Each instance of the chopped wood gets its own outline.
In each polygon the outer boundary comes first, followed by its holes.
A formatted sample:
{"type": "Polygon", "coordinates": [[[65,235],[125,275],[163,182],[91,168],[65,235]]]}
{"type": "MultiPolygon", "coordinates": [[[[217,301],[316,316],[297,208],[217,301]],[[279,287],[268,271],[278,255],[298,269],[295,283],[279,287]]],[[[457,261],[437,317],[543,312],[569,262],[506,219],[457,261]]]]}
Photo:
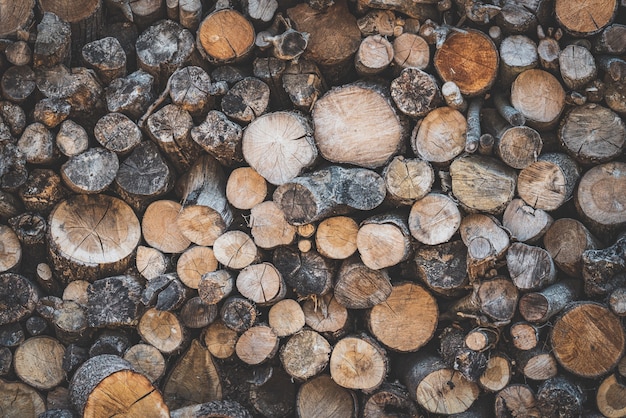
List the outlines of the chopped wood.
{"type": "Polygon", "coordinates": [[[300,0],[280,5],[274,0],[220,0],[213,5],[197,0],[31,0],[16,3],[0,0],[0,306],[0,389],[0,405],[5,415],[50,418],[125,416],[191,418],[418,416],[423,415],[566,417],[623,416],[626,286],[623,182],[626,108],[624,0],[505,0],[494,2],[471,0],[300,0]],[[52,347],[33,357],[23,356],[39,343],[52,347]]]}

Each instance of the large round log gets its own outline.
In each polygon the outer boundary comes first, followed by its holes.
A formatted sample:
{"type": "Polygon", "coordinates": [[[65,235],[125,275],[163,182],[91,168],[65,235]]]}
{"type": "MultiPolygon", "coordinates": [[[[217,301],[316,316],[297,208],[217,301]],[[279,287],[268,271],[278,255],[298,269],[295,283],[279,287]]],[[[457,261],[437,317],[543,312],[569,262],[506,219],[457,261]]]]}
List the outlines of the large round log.
{"type": "Polygon", "coordinates": [[[131,208],[121,200],[102,194],[96,195],[76,195],[60,203],[53,209],[49,219],[49,253],[55,269],[66,280],[87,279],[92,280],[109,275],[119,274],[129,267],[132,257],[141,237],[141,230],[139,222],[131,208]]]}

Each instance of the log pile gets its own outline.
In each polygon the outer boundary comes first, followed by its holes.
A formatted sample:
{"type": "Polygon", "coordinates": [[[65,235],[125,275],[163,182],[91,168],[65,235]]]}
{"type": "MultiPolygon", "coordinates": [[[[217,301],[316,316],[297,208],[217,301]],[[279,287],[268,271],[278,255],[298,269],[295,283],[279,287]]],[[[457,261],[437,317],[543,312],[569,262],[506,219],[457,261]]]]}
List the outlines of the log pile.
{"type": "Polygon", "coordinates": [[[267,0],[0,0],[0,411],[6,417],[366,417],[626,417],[626,173],[626,2],[615,0],[307,0],[302,2],[267,0]]]}

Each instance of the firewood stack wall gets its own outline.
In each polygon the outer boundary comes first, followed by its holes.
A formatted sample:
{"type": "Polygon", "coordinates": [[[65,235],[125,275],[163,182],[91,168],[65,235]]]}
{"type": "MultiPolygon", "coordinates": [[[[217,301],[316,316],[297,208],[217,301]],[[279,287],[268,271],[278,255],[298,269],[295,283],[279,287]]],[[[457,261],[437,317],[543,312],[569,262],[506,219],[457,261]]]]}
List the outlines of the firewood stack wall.
{"type": "Polygon", "coordinates": [[[626,165],[626,2],[619,0],[177,0],[0,0],[0,410],[5,417],[340,417],[626,417],[626,165]]]}

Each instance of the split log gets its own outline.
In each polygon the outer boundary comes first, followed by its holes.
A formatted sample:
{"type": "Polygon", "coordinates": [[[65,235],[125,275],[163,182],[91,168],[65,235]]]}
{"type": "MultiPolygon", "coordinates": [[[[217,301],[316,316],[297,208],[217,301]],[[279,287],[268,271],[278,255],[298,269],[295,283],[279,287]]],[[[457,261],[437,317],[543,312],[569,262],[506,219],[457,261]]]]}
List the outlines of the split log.
{"type": "Polygon", "coordinates": [[[383,201],[386,193],[383,179],[375,171],[359,168],[345,168],[338,166],[330,166],[330,167],[297,177],[277,188],[273,195],[273,199],[283,211],[289,223],[296,225],[300,225],[312,222],[337,212],[344,205],[357,210],[370,210],[380,205],[383,201]]]}
{"type": "Polygon", "coordinates": [[[323,296],[309,299],[304,302],[303,307],[303,311],[305,315],[305,324],[314,330],[321,333],[331,340],[335,340],[345,335],[349,330],[351,325],[349,311],[336,300],[331,291],[323,296]]]}
{"type": "Polygon", "coordinates": [[[435,245],[429,245],[418,248],[415,253],[414,263],[417,277],[434,293],[445,297],[453,297],[460,296],[464,291],[469,282],[467,271],[467,249],[461,240],[457,240],[435,245]]]}
{"type": "MultiPolygon", "coordinates": [[[[160,274],[151,278],[141,293],[141,303],[148,307],[154,306],[159,310],[173,310],[179,308],[188,297],[188,290],[175,275],[169,274],[160,274]]],[[[137,313],[131,316],[130,321],[133,321],[137,313]]],[[[132,313],[132,305],[130,308],[132,313]]]]}
{"type": "Polygon", "coordinates": [[[572,279],[568,280],[563,280],[552,285],[538,292],[527,293],[521,297],[518,307],[521,315],[528,321],[533,322],[545,322],[558,313],[570,303],[577,299],[580,294],[580,282],[572,279]]]}
{"type": "Polygon", "coordinates": [[[377,85],[365,83],[356,83],[335,88],[327,93],[315,103],[312,113],[313,123],[315,127],[315,142],[321,155],[331,162],[352,164],[368,168],[375,168],[386,164],[401,148],[407,132],[406,122],[397,115],[388,92],[377,85]]]}
{"type": "Polygon", "coordinates": [[[341,387],[328,375],[323,374],[308,381],[301,385],[298,391],[296,399],[296,413],[299,418],[309,417],[312,418],[321,418],[325,416],[325,412],[320,410],[320,405],[324,405],[331,410],[336,412],[337,416],[349,418],[356,418],[357,414],[357,402],[355,393],[348,389],[341,387]]]}
{"type": "Polygon", "coordinates": [[[585,250],[600,248],[601,244],[581,222],[571,218],[562,218],[556,220],[548,230],[545,235],[543,240],[545,249],[552,255],[554,261],[559,268],[571,277],[582,278],[582,256],[585,250]]]}
{"type": "MultiPolygon", "coordinates": [[[[236,123],[230,121],[224,113],[214,110],[210,110],[207,114],[205,119],[200,125],[196,126],[191,129],[191,139],[225,166],[232,166],[243,161],[243,157],[241,148],[242,132],[242,128],[236,123]]],[[[187,109],[191,106],[181,103],[180,106],[187,109]]],[[[206,92],[200,91],[202,98],[206,98],[206,92]]],[[[186,92],[184,98],[188,101],[189,92],[186,92]]]]}
{"type": "Polygon", "coordinates": [[[521,199],[518,198],[511,201],[504,212],[502,220],[502,224],[511,236],[511,238],[520,242],[533,243],[539,240],[553,224],[554,220],[546,211],[534,208],[528,205],[521,199]]]}
{"type": "Polygon", "coordinates": [[[484,276],[492,269],[496,267],[498,260],[502,259],[506,250],[509,248],[510,240],[507,234],[501,227],[499,223],[493,218],[483,214],[470,214],[461,220],[460,231],[461,238],[467,247],[467,271],[472,283],[476,278],[484,276]]]}
{"type": "Polygon", "coordinates": [[[386,352],[370,337],[366,335],[356,335],[345,337],[338,341],[333,348],[330,360],[330,373],[333,380],[339,385],[345,388],[350,389],[373,390],[380,386],[383,382],[388,372],[389,366],[389,362],[386,352]]]}
{"type": "Polygon", "coordinates": [[[154,346],[163,354],[171,354],[179,352],[184,346],[187,341],[187,331],[180,322],[179,318],[173,313],[165,311],[158,311],[153,308],[149,308],[141,317],[137,326],[137,332],[145,342],[154,346]]]}
{"type": "Polygon", "coordinates": [[[457,231],[461,223],[461,213],[456,203],[449,196],[439,193],[430,193],[414,203],[411,209],[408,220],[408,226],[413,237],[423,244],[432,245],[442,244],[449,241],[457,231]]]}
{"type": "Polygon", "coordinates": [[[247,77],[232,86],[224,96],[221,102],[221,106],[222,112],[239,123],[244,124],[249,123],[263,114],[267,112],[269,106],[270,94],[269,86],[262,81],[254,77],[247,77]]]}
{"type": "Polygon", "coordinates": [[[227,270],[215,270],[202,275],[198,285],[198,293],[200,298],[207,304],[217,304],[231,293],[235,285],[235,279],[232,273],[227,270]]]}
{"type": "Polygon", "coordinates": [[[194,42],[193,35],[186,29],[181,26],[177,23],[170,20],[161,20],[148,28],[139,36],[136,43],[137,63],[139,68],[147,72],[153,76],[156,85],[163,87],[172,74],[179,68],[184,66],[190,62],[192,54],[194,51],[194,42]]]}
{"type": "Polygon", "coordinates": [[[248,126],[243,135],[242,144],[243,156],[250,165],[254,169],[269,182],[276,185],[284,184],[291,181],[314,163],[317,156],[317,150],[313,141],[313,132],[307,120],[296,113],[280,112],[275,112],[257,118],[248,126]]]}
{"type": "Polygon", "coordinates": [[[27,126],[16,144],[19,150],[23,153],[27,163],[36,164],[52,164],[58,157],[58,150],[55,145],[54,140],[54,136],[48,128],[40,122],[36,122],[27,126]]]}
{"type": "Polygon", "coordinates": [[[273,262],[276,267],[284,278],[286,284],[296,292],[301,297],[307,297],[313,295],[323,295],[329,292],[332,287],[333,277],[336,269],[331,263],[315,251],[301,252],[283,247],[274,251],[273,262]]]}
{"type": "Polygon", "coordinates": [[[54,128],[65,120],[69,115],[71,110],[71,106],[69,102],[63,99],[53,98],[44,98],[38,102],[35,106],[33,114],[33,119],[37,122],[41,123],[48,128],[54,128]]]}
{"type": "Polygon", "coordinates": [[[626,214],[621,210],[623,201],[624,173],[625,164],[621,162],[610,162],[593,167],[584,174],[578,185],[575,201],[578,212],[582,218],[591,229],[599,234],[606,234],[611,237],[626,224],[626,214]]]}
{"type": "Polygon", "coordinates": [[[122,273],[130,264],[132,255],[138,244],[141,236],[141,229],[138,221],[131,208],[119,199],[100,194],[98,195],[80,195],[74,196],[60,203],[53,209],[49,219],[49,255],[56,271],[66,282],[80,278],[93,280],[99,277],[122,273]]]}
{"type": "Polygon", "coordinates": [[[101,39],[95,40],[83,46],[81,53],[82,59],[88,67],[93,68],[104,85],[108,85],[112,81],[117,78],[126,76],[126,69],[127,59],[121,44],[117,38],[111,37],[106,37],[101,39]]]}
{"type": "Polygon", "coordinates": [[[182,173],[189,170],[197,158],[200,151],[198,144],[191,139],[190,132],[193,126],[193,122],[191,116],[188,112],[176,105],[171,104],[165,106],[155,113],[149,116],[146,123],[146,129],[149,136],[159,147],[178,171],[182,173]]]}
{"type": "Polygon", "coordinates": [[[169,417],[169,411],[161,395],[144,375],[133,370],[128,362],[117,356],[111,355],[100,355],[92,358],[85,362],[77,371],[72,378],[69,391],[73,406],[82,414],[86,416],[104,416],[108,413],[120,413],[130,417],[139,417],[145,414],[156,417],[169,417]]]}
{"type": "Polygon", "coordinates": [[[357,248],[356,240],[358,232],[358,225],[352,218],[344,216],[338,216],[325,219],[319,223],[315,237],[316,248],[322,256],[332,259],[346,259],[356,252],[357,248]]]}
{"type": "Polygon", "coordinates": [[[520,291],[524,291],[542,289],[550,285],[556,281],[556,270],[555,265],[548,251],[542,248],[528,245],[521,243],[514,243],[508,248],[506,256],[507,266],[510,276],[513,282],[520,291]]]}
{"type": "Polygon", "coordinates": [[[367,314],[367,326],[373,336],[388,348],[395,351],[404,352],[416,351],[423,346],[434,336],[434,332],[438,322],[438,309],[434,299],[426,290],[417,285],[408,282],[394,285],[391,293],[384,303],[376,305],[367,314]]]}
{"type": "Polygon", "coordinates": [[[592,302],[578,302],[570,305],[554,323],[550,340],[554,355],[560,364],[567,370],[579,376],[593,378],[604,375],[616,366],[624,351],[625,335],[619,319],[605,306],[592,302]],[[572,335],[583,335],[586,337],[571,339],[572,335]]]}
{"type": "Polygon", "coordinates": [[[423,353],[419,353],[407,358],[408,363],[402,375],[402,379],[406,386],[410,395],[421,407],[430,412],[435,413],[454,414],[464,412],[472,405],[479,395],[479,389],[476,384],[465,379],[462,374],[458,373],[452,369],[446,367],[441,358],[423,353]]]}
{"type": "Polygon", "coordinates": [[[217,238],[223,234],[226,230],[227,226],[222,217],[217,211],[207,206],[199,205],[192,205],[184,207],[176,219],[176,223],[181,234],[190,241],[195,244],[203,246],[212,246],[217,238]]]}
{"type": "Polygon", "coordinates": [[[455,159],[450,166],[450,174],[452,178],[452,190],[455,196],[465,208],[471,211],[483,211],[494,214],[502,213],[514,196],[517,176],[514,170],[495,159],[479,155],[469,155],[455,159]]]}
{"type": "Polygon", "coordinates": [[[553,128],[558,122],[565,105],[565,91],[557,79],[551,74],[545,71],[537,69],[531,69],[523,72],[516,78],[511,87],[511,102],[514,108],[516,109],[526,118],[528,125],[538,130],[543,131],[553,128]]]}
{"type": "Polygon", "coordinates": [[[163,386],[163,398],[165,402],[170,409],[177,409],[185,406],[217,400],[221,400],[222,396],[222,382],[215,362],[208,350],[201,345],[199,341],[194,339],[189,348],[180,358],[172,369],[163,386]],[[194,379],[189,379],[190,374],[194,376],[194,379]]]}
{"type": "Polygon", "coordinates": [[[109,112],[118,112],[123,113],[134,119],[139,119],[145,112],[154,98],[153,93],[154,77],[148,73],[142,70],[138,70],[124,77],[115,79],[108,86],[105,91],[106,105],[109,112]]]}
{"type": "Polygon", "coordinates": [[[430,112],[413,131],[411,138],[411,146],[416,155],[420,158],[433,163],[443,165],[447,164],[464,151],[466,146],[467,121],[459,111],[448,107],[439,107],[430,112]]]}
{"type": "Polygon", "coordinates": [[[472,293],[454,303],[444,315],[442,315],[442,319],[473,318],[482,326],[501,326],[509,323],[513,317],[517,306],[518,296],[518,291],[511,281],[503,277],[498,277],[494,279],[484,281],[473,286],[472,293]]]}
{"type": "Polygon", "coordinates": [[[393,266],[408,259],[412,252],[409,227],[403,216],[399,213],[389,213],[365,219],[362,223],[357,234],[356,244],[362,261],[368,267],[374,269],[380,269],[393,266]]]}
{"type": "Polygon", "coordinates": [[[87,150],[89,145],[89,139],[85,130],[82,126],[71,120],[66,120],[61,125],[55,139],[55,142],[60,152],[67,157],[71,157],[79,154],[87,150]]]}
{"type": "Polygon", "coordinates": [[[231,209],[226,197],[226,178],[222,168],[216,159],[208,155],[203,155],[198,158],[189,171],[185,172],[177,181],[175,192],[180,196],[183,206],[198,205],[210,207],[219,213],[226,226],[230,225],[233,220],[231,209]]]}
{"type": "Polygon", "coordinates": [[[366,13],[363,17],[357,19],[357,24],[361,32],[364,37],[377,34],[384,36],[390,36],[394,35],[395,20],[395,16],[394,12],[390,10],[372,9],[366,13]]]}
{"type": "Polygon", "coordinates": [[[227,9],[222,9],[209,14],[200,24],[197,34],[197,49],[211,62],[220,64],[239,61],[245,58],[251,51],[254,45],[255,33],[253,26],[245,17],[235,10],[227,9]]]}
{"type": "Polygon", "coordinates": [[[70,58],[71,34],[70,24],[59,16],[59,10],[45,10],[46,3],[52,3],[44,1],[43,7],[44,13],[40,23],[36,26],[38,35],[36,39],[33,54],[33,67],[51,67],[58,64],[64,64],[69,65],[70,58]]]}
{"type": "Polygon", "coordinates": [[[357,257],[353,256],[343,262],[338,272],[334,288],[334,295],[339,303],[349,309],[365,309],[370,308],[384,301],[389,297],[393,290],[389,276],[385,270],[372,270],[359,261],[357,257]]]}
{"type": "Polygon", "coordinates": [[[202,276],[209,272],[215,271],[218,267],[218,263],[211,248],[202,246],[194,246],[184,251],[178,259],[176,268],[177,274],[182,283],[186,286],[192,289],[197,289],[202,276]]]}
{"type": "Polygon", "coordinates": [[[494,83],[498,74],[499,60],[497,48],[489,37],[476,30],[465,30],[461,32],[455,32],[448,36],[442,45],[436,52],[434,58],[434,66],[441,79],[445,82],[452,81],[456,83],[462,93],[469,97],[477,96],[486,92],[494,83]],[[477,50],[481,53],[476,55],[477,50]]]}
{"type": "Polygon", "coordinates": [[[326,86],[326,80],[317,66],[313,61],[301,59],[296,63],[292,61],[287,67],[282,76],[282,86],[294,107],[299,110],[308,112],[319,98],[325,93],[328,88],[326,86]]]}
{"type": "Polygon", "coordinates": [[[557,209],[570,199],[580,176],[580,169],[576,162],[570,157],[565,154],[559,153],[545,153],[538,157],[537,161],[526,166],[520,173],[517,180],[517,190],[520,197],[529,205],[535,208],[550,211],[557,209]]]}
{"type": "Polygon", "coordinates": [[[169,200],[157,200],[149,205],[144,214],[141,227],[144,238],[147,244],[165,253],[182,253],[192,243],[180,233],[176,221],[182,207],[179,203],[169,200]]]}

